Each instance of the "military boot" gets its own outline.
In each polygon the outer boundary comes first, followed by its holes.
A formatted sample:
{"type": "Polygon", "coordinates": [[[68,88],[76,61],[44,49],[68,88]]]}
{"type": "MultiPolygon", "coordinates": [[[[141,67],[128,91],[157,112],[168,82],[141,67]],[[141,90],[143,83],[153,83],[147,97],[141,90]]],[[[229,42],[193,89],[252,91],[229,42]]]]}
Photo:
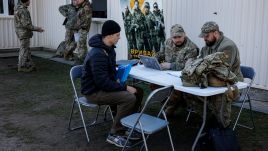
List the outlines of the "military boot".
{"type": "Polygon", "coordinates": [[[35,65],[33,65],[28,68],[28,69],[32,71],[37,71],[37,69],[35,65]]]}
{"type": "Polygon", "coordinates": [[[24,67],[18,67],[18,72],[31,72],[32,70],[32,69],[24,67]]]}

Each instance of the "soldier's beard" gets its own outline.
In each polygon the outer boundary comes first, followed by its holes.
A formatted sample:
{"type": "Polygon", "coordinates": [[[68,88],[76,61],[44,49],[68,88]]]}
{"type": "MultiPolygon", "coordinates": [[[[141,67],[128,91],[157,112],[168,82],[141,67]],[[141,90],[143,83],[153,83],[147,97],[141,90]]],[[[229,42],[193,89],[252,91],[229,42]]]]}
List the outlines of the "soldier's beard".
{"type": "Polygon", "coordinates": [[[216,42],[216,38],[214,36],[213,40],[209,41],[205,41],[207,47],[208,45],[208,47],[213,46],[216,42]]]}
{"type": "Polygon", "coordinates": [[[183,42],[180,41],[175,43],[176,47],[179,47],[183,45],[183,42]]]}

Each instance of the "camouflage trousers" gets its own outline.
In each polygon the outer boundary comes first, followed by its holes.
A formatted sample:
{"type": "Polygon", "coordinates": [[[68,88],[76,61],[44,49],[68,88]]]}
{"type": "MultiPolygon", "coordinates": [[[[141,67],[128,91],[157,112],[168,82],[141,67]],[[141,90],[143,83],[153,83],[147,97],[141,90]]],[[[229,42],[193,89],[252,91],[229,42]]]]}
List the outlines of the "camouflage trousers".
{"type": "Polygon", "coordinates": [[[34,66],[34,64],[31,57],[30,46],[30,38],[26,38],[28,39],[20,39],[20,47],[18,61],[18,68],[23,68],[23,67],[27,68],[33,66],[34,66]]]}
{"type": "MultiPolygon", "coordinates": [[[[228,100],[226,95],[224,94],[220,94],[214,96],[208,97],[207,102],[208,109],[212,112],[209,112],[214,115],[216,118],[219,124],[220,124],[224,127],[226,127],[230,125],[231,119],[231,106],[232,102],[228,100]]],[[[203,110],[203,104],[198,97],[190,94],[185,94],[184,97],[185,100],[187,100],[187,105],[193,107],[195,111],[199,114],[202,114],[203,110]]]]}
{"type": "Polygon", "coordinates": [[[80,37],[77,43],[77,46],[74,52],[74,56],[78,59],[77,61],[81,63],[83,63],[85,57],[87,53],[87,42],[86,44],[87,40],[88,32],[90,31],[82,29],[81,29],[79,30],[78,31],[78,32],[80,36],[80,37]]]}
{"type": "Polygon", "coordinates": [[[65,50],[66,52],[64,53],[72,53],[75,48],[75,44],[76,46],[74,36],[75,30],[67,29],[66,27],[65,40],[65,46],[66,44],[65,49],[67,50],[65,50]]]}

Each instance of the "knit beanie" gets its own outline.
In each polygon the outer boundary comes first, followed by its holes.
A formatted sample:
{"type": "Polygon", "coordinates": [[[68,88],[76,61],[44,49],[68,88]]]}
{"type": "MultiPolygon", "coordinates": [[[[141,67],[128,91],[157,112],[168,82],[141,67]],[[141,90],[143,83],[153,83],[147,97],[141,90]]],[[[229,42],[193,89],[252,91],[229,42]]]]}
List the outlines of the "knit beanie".
{"type": "Polygon", "coordinates": [[[104,37],[108,35],[111,35],[117,33],[121,31],[120,25],[116,22],[112,20],[109,20],[105,21],[102,27],[102,36],[104,37]]]}
{"type": "Polygon", "coordinates": [[[29,1],[30,0],[19,0],[22,2],[20,3],[25,3],[29,1]]]}

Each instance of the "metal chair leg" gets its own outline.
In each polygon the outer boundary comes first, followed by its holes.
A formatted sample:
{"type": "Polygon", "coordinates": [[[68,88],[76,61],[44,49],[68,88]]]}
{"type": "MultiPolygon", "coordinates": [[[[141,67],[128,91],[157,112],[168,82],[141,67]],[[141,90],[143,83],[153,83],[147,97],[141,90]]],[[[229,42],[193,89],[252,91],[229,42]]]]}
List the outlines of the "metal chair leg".
{"type": "Polygon", "coordinates": [[[84,119],[84,117],[82,111],[82,110],[79,103],[78,102],[78,106],[80,113],[80,114],[82,121],[85,132],[88,143],[90,141],[89,138],[86,126],[84,119]]]}
{"type": "Polygon", "coordinates": [[[125,144],[124,145],[124,146],[121,151],[123,151],[127,149],[127,147],[126,146],[130,138],[130,137],[132,134],[134,130],[134,128],[132,128],[128,136],[125,144]]]}
{"type": "Polygon", "coordinates": [[[169,126],[167,124],[167,129],[170,141],[172,149],[172,151],[175,151],[174,147],[173,142],[170,131],[169,126]]]}
{"type": "Polygon", "coordinates": [[[255,129],[255,124],[253,118],[253,114],[251,100],[249,96],[248,95],[249,101],[250,110],[250,114],[252,125],[252,129],[255,129]]]}
{"type": "Polygon", "coordinates": [[[234,131],[238,123],[238,121],[240,117],[240,115],[244,107],[246,96],[247,95],[244,95],[241,107],[240,108],[239,112],[236,119],[235,123],[233,127],[233,131],[234,131]]]}
{"type": "Polygon", "coordinates": [[[189,118],[191,114],[191,111],[189,111],[187,117],[185,121],[188,122],[189,118]]]}
{"type": "MultiPolygon", "coordinates": [[[[148,147],[147,142],[147,140],[146,142],[147,138],[145,138],[144,131],[143,133],[143,128],[141,126],[141,130],[144,143],[142,147],[144,146],[146,151],[148,151],[148,147]]],[[[141,125],[141,124],[140,123],[140,125],[141,125]]]]}
{"type": "Polygon", "coordinates": [[[69,117],[68,128],[70,131],[71,129],[71,122],[73,114],[74,107],[75,103],[75,101],[73,101],[71,112],[69,117]]]}
{"type": "Polygon", "coordinates": [[[104,119],[106,122],[107,118],[107,112],[109,109],[109,112],[113,122],[114,122],[114,118],[112,112],[112,111],[109,105],[107,105],[104,112],[104,119]]]}
{"type": "Polygon", "coordinates": [[[253,115],[251,102],[250,97],[247,93],[244,97],[243,101],[241,106],[237,117],[235,123],[233,127],[233,130],[235,130],[236,126],[240,126],[248,129],[255,129],[255,124],[253,119],[253,115]],[[239,124],[238,122],[241,114],[244,107],[244,105],[246,102],[246,100],[249,104],[251,123],[252,121],[252,127],[242,124],[239,124]],[[246,99],[247,96],[247,101],[246,99]]]}
{"type": "Polygon", "coordinates": [[[188,113],[185,121],[187,123],[190,117],[191,113],[196,113],[193,107],[193,106],[187,108],[188,113]]]}

